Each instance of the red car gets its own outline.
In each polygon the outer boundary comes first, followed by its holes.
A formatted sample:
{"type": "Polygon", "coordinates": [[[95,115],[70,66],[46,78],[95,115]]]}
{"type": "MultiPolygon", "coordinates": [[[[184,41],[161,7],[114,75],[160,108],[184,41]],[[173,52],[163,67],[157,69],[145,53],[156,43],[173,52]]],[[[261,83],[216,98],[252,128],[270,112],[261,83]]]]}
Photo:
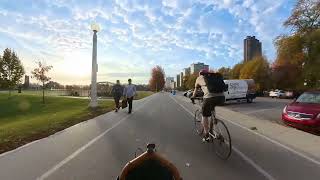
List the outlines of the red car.
{"type": "Polygon", "coordinates": [[[296,128],[308,131],[316,132],[320,132],[320,91],[310,91],[302,94],[293,102],[287,105],[283,110],[282,116],[282,120],[288,125],[296,128]]]}

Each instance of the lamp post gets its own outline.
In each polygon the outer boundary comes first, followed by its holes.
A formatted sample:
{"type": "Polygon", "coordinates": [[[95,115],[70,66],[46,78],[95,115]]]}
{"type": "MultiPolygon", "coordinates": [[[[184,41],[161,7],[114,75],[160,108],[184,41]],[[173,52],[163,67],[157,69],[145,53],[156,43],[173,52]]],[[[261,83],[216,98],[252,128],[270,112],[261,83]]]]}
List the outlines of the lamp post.
{"type": "Polygon", "coordinates": [[[94,23],[91,26],[91,30],[92,30],[94,34],[93,35],[93,43],[92,60],[92,65],[91,82],[91,100],[89,106],[92,107],[92,108],[97,107],[98,103],[97,102],[97,73],[98,69],[97,58],[97,32],[100,31],[100,28],[98,24],[94,23]]]}

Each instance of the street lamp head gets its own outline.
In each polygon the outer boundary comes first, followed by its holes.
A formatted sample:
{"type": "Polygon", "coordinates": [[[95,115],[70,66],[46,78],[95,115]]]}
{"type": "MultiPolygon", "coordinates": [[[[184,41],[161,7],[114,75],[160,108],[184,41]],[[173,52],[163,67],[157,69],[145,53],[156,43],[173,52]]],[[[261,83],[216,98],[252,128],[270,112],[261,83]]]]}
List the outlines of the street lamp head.
{"type": "Polygon", "coordinates": [[[96,32],[100,31],[100,26],[96,23],[92,23],[91,25],[91,29],[92,31],[96,31],[96,32]]]}

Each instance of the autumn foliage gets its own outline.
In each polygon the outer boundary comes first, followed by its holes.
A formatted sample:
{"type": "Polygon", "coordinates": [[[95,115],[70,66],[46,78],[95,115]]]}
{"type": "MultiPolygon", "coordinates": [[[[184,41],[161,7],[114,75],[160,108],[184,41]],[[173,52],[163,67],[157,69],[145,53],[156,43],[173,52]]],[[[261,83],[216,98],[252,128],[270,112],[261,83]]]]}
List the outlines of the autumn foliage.
{"type": "Polygon", "coordinates": [[[252,60],[244,64],[241,70],[240,71],[240,79],[254,79],[254,82],[255,80],[257,90],[260,91],[268,89],[270,81],[269,82],[270,77],[270,73],[269,64],[267,60],[264,57],[258,56],[252,60]]]}
{"type": "Polygon", "coordinates": [[[159,91],[163,89],[165,84],[165,74],[164,70],[161,66],[157,66],[153,68],[152,67],[151,75],[151,79],[149,81],[149,86],[152,91],[159,91]]]}

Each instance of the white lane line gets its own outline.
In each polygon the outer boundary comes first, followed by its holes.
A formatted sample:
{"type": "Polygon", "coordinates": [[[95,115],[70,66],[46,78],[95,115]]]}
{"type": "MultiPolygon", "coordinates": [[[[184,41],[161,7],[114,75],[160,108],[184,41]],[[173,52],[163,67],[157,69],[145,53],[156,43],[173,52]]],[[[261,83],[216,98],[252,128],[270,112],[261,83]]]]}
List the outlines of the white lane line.
{"type": "Polygon", "coordinates": [[[234,151],[239,155],[248,163],[251,165],[259,172],[269,180],[275,180],[275,178],[270,175],[270,174],[263,169],[252,160],[244,154],[239,150],[233,146],[232,147],[233,151],[234,151]]]}
{"type": "MultiPolygon", "coordinates": [[[[245,161],[252,166],[265,177],[269,180],[275,180],[275,178],[261,167],[258,165],[252,160],[247,156],[235,147],[233,145],[232,148],[238,155],[244,159],[244,161],[245,161]]],[[[170,96],[171,100],[172,99],[181,107],[192,116],[193,116],[193,113],[184,106],[177,101],[177,100],[170,96]]]]}
{"type": "MultiPolygon", "coordinates": [[[[108,133],[114,128],[116,127],[124,121],[128,119],[131,115],[127,115],[108,129],[99,135],[77,150],[60,162],[44,173],[44,174],[37,178],[37,180],[43,180],[47,178],[56,171],[78,155],[89,147],[101,138],[108,133]]],[[[148,99],[135,111],[131,113],[133,114],[143,107],[150,99],[148,99]]]]}
{"type": "Polygon", "coordinates": [[[244,129],[254,134],[271,142],[297,155],[311,162],[316,164],[316,165],[320,166],[320,161],[319,161],[308,156],[289,147],[283,144],[264,135],[251,130],[250,129],[239,124],[229,120],[222,118],[223,120],[227,121],[232,124],[244,129]]]}

